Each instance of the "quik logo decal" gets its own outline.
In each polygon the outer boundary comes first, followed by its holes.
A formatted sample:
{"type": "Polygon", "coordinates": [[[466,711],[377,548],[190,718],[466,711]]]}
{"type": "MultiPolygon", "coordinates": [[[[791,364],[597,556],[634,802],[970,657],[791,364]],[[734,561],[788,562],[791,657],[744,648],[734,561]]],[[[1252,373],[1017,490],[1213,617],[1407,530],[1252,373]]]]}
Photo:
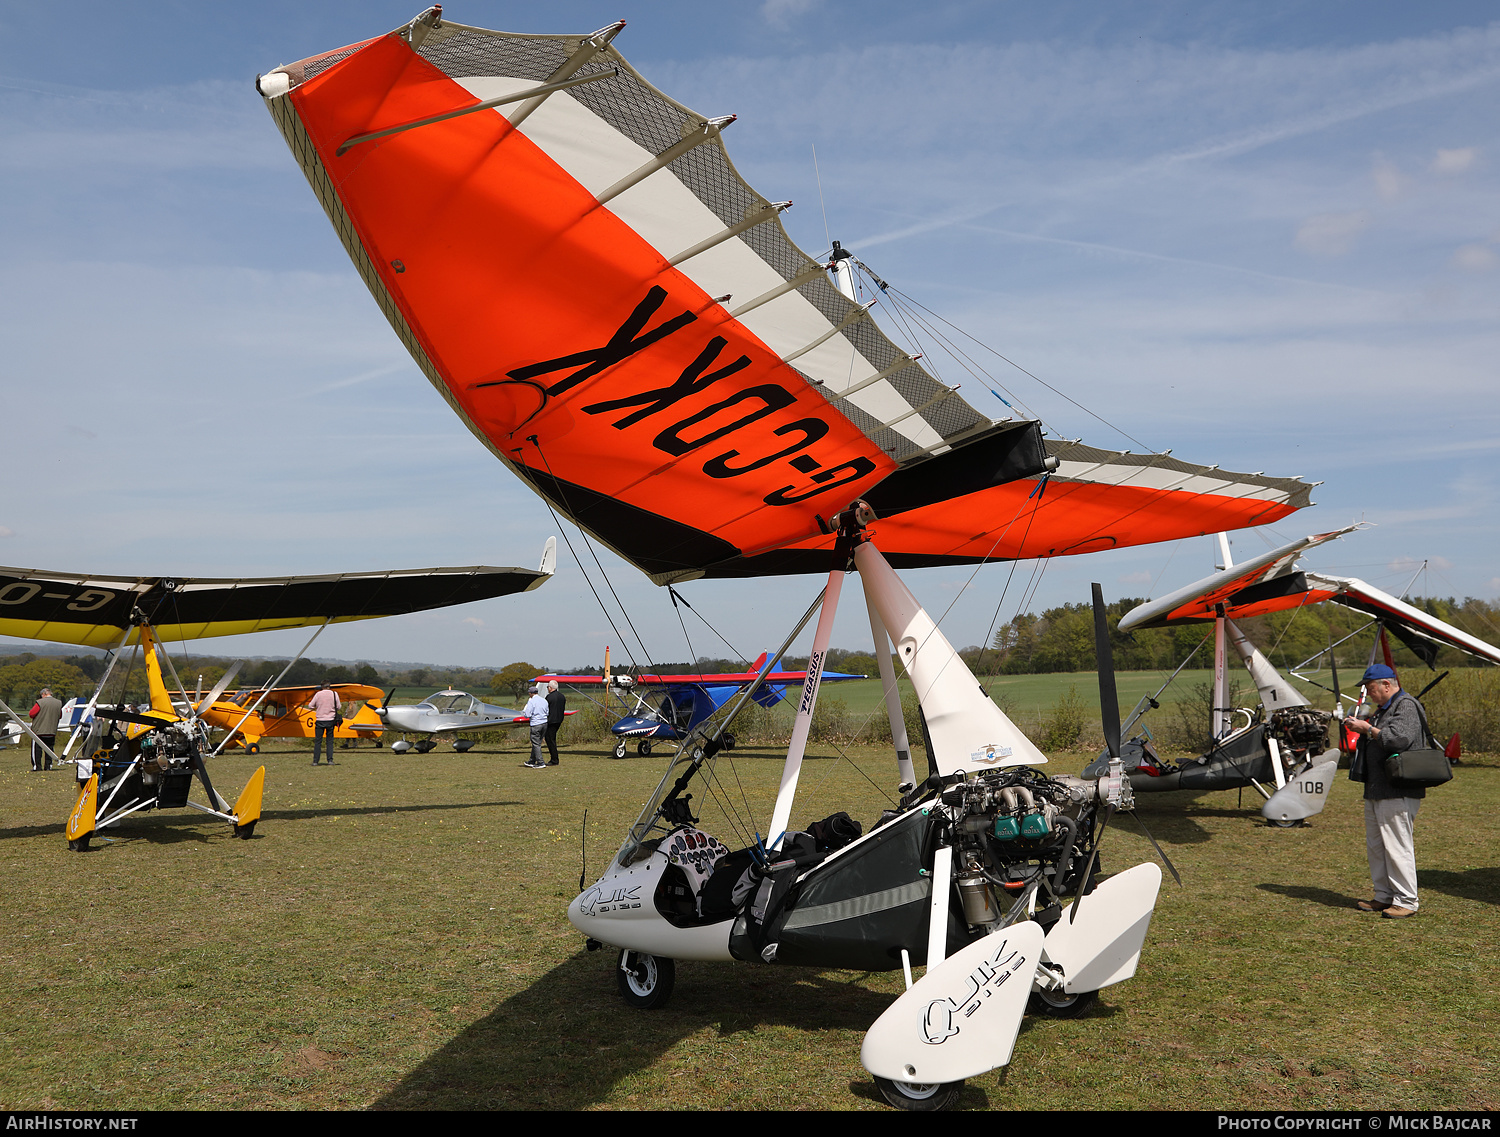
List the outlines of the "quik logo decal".
{"type": "Polygon", "coordinates": [[[934,1000],[928,1004],[920,1029],[922,1041],[936,1046],[961,1032],[961,1020],[971,1016],[1027,962],[1025,957],[1008,947],[1008,938],[1000,944],[988,958],[980,961],[966,979],[968,989],[960,996],[934,1000]]]}
{"type": "MultiPolygon", "coordinates": [[[[661,286],[654,286],[604,345],[509,370],[506,379],[474,383],[473,390],[517,383],[532,387],[540,398],[540,406],[511,432],[517,431],[553,399],[695,323],[699,316],[687,310],[646,329],[669,295],[661,286]],[[567,373],[545,386],[538,379],[560,372],[567,373]]],[[[771,453],[747,459],[732,447],[707,458],[701,470],[714,480],[739,477],[782,460],[807,480],[801,485],[783,485],[762,498],[772,506],[792,505],[861,479],[877,470],[874,461],[862,455],[831,464],[806,452],[830,432],[830,424],[819,417],[805,417],[782,425],[770,432],[787,444],[771,453]]],[[[778,383],[770,382],[744,388],[694,411],[655,432],[650,446],[674,457],[681,457],[730,437],[754,423],[797,404],[798,396],[778,383]]],[[[667,385],[583,405],[582,413],[595,416],[627,411],[609,423],[617,430],[627,431],[666,411],[680,409],[681,404],[752,364],[745,354],[723,363],[719,358],[729,341],[714,335],[676,379],[667,385]]]]}
{"type": "Polygon", "coordinates": [[[596,885],[583,894],[579,901],[580,912],[584,915],[599,915],[619,910],[637,909],[642,906],[640,900],[641,885],[608,887],[596,885]]]}

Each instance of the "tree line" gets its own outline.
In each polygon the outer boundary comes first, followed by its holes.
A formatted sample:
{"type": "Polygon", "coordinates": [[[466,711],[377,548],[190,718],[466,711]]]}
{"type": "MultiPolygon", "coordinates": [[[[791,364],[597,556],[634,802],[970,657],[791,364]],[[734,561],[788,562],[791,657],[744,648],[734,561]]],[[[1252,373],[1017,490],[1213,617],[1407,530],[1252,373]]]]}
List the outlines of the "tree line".
{"type": "MultiPolygon", "coordinates": [[[[1017,616],[998,630],[989,645],[964,648],[961,654],[975,674],[989,675],[1092,671],[1096,666],[1092,607],[1080,602],[1017,616]]],[[[1334,651],[1339,667],[1362,671],[1375,634],[1353,634],[1369,626],[1371,617],[1333,602],[1235,621],[1249,638],[1278,667],[1294,666],[1322,653],[1325,657],[1330,644],[1345,640],[1334,651]]],[[[1117,631],[1120,618],[1144,600],[1127,597],[1106,606],[1116,670],[1174,670],[1213,631],[1212,621],[1124,633],[1117,631]]],[[[1500,643],[1500,605],[1477,599],[1404,598],[1406,602],[1488,643],[1500,643]]],[[[1435,665],[1440,669],[1484,665],[1456,648],[1441,648],[1435,665]]],[[[1390,641],[1397,668],[1427,666],[1392,635],[1390,641]]],[[[1212,668],[1211,643],[1193,657],[1188,669],[1212,668]]]]}

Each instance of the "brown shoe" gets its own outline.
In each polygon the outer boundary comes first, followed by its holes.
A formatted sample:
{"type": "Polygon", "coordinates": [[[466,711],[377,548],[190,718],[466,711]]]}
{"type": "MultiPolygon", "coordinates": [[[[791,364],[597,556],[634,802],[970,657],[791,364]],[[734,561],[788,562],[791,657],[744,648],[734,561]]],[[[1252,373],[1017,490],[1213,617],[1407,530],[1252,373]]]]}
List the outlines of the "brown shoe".
{"type": "Polygon", "coordinates": [[[1386,908],[1382,913],[1382,917],[1388,919],[1403,919],[1415,916],[1417,911],[1392,905],[1386,908]]]}
{"type": "Polygon", "coordinates": [[[1383,912],[1391,907],[1390,904],[1372,900],[1361,900],[1356,903],[1356,906],[1360,911],[1373,913],[1378,912],[1383,912]]]}

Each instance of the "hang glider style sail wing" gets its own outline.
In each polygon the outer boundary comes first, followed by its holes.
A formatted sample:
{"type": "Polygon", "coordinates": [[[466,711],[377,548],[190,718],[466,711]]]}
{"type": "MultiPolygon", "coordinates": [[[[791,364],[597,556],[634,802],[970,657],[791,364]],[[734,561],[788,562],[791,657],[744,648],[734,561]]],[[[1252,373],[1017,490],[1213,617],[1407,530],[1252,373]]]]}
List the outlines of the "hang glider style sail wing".
{"type": "Polygon", "coordinates": [[[1318,590],[1333,590],[1330,600],[1374,617],[1429,666],[1434,665],[1438,650],[1443,646],[1449,646],[1492,663],[1500,664],[1500,649],[1358,579],[1307,573],[1309,587],[1318,590]]]}
{"type": "Polygon", "coordinates": [[[1119,620],[1121,632],[1212,620],[1221,604],[1227,617],[1238,619],[1329,601],[1335,602],[1374,617],[1431,667],[1441,646],[1450,646],[1481,659],[1500,664],[1500,649],[1360,580],[1301,570],[1297,560],[1303,552],[1360,527],[1355,525],[1338,531],[1306,537],[1219,572],[1160,599],[1137,606],[1119,620]]]}
{"type": "Polygon", "coordinates": [[[1229,617],[1246,618],[1331,599],[1338,588],[1315,588],[1298,564],[1301,553],[1360,528],[1354,525],[1335,531],[1308,536],[1221,571],[1176,591],[1163,598],[1141,604],[1122,617],[1118,626],[1122,632],[1189,622],[1213,620],[1221,604],[1229,617]]]}
{"type": "Polygon", "coordinates": [[[827,268],[791,242],[778,217],[787,204],[762,197],[737,174],[720,137],[734,117],[703,117],[656,90],[611,45],[623,23],[583,36],[510,34],[451,23],[434,7],[397,31],[271,71],[256,84],[360,274],[419,367],[476,436],[542,497],[658,582],[827,570],[827,518],[860,497],[881,517],[881,547],[897,567],[1074,554],[1273,522],[1308,503],[1308,484],[1187,464],[1165,454],[1131,455],[1044,438],[1036,421],[990,421],[883,334],[869,311],[833,286],[827,268]]]}
{"type": "Polygon", "coordinates": [[[480,566],[276,578],[208,579],[97,576],[0,567],[0,635],[98,647],[114,647],[132,624],[132,612],[138,608],[152,624],[157,640],[176,641],[368,619],[444,607],[532,590],[551,577],[549,564],[537,570],[480,566]]]}

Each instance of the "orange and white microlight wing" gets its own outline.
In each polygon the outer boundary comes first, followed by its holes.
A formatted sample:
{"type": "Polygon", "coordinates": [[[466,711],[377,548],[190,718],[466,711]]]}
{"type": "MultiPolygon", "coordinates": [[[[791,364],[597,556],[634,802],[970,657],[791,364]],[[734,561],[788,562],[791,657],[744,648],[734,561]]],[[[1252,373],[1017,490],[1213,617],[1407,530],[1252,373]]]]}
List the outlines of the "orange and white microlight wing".
{"type": "Polygon", "coordinates": [[[876,509],[881,547],[896,567],[1073,554],[1273,522],[1309,502],[1306,483],[1195,466],[1163,454],[1129,455],[1043,438],[1037,422],[991,422],[884,335],[865,306],[846,298],[780,225],[780,209],[738,176],[720,137],[733,119],[701,116],[654,89],[612,45],[620,24],[589,35],[517,35],[455,24],[433,8],[395,32],[274,70],[257,81],[271,112],[366,284],[421,369],[474,433],[545,499],[658,581],[827,570],[827,519],[859,497],[876,509]]]}

